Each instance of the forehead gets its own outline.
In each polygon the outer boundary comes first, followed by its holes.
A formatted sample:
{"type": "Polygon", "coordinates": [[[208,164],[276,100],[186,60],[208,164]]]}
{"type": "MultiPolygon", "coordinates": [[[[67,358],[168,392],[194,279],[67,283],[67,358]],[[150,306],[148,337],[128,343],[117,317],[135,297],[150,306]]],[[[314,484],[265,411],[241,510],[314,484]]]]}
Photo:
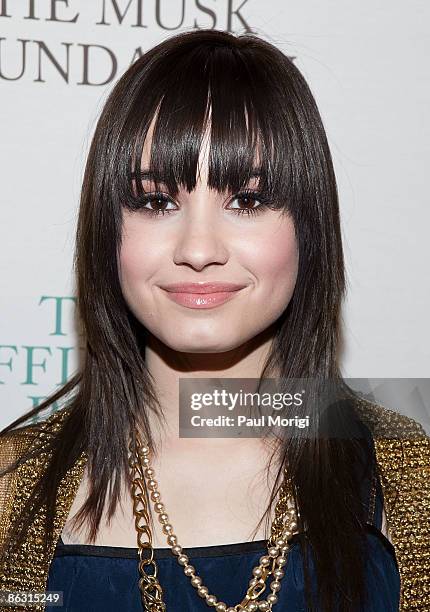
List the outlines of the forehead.
{"type": "MultiPolygon", "coordinates": [[[[143,146],[140,169],[145,174],[141,175],[141,180],[153,180],[157,178],[153,171],[149,171],[151,158],[151,152],[155,126],[157,121],[157,114],[155,114],[151,121],[145,138],[143,146]]],[[[202,141],[197,166],[197,171],[198,179],[207,182],[208,170],[208,158],[211,126],[210,121],[208,121],[202,137],[202,141]]],[[[163,177],[162,176],[157,179],[163,182],[163,177]]]]}
{"type": "MultiPolygon", "coordinates": [[[[154,132],[157,121],[157,114],[154,114],[149,126],[144,142],[142,152],[140,167],[140,180],[146,182],[153,182],[163,184],[165,180],[164,176],[157,173],[150,169],[152,144],[153,142],[154,132]]],[[[208,183],[209,161],[209,155],[211,136],[211,122],[209,117],[202,135],[201,143],[197,165],[197,182],[208,183]]],[[[248,183],[256,184],[262,175],[260,164],[260,157],[259,148],[256,146],[254,154],[254,162],[248,183]]]]}

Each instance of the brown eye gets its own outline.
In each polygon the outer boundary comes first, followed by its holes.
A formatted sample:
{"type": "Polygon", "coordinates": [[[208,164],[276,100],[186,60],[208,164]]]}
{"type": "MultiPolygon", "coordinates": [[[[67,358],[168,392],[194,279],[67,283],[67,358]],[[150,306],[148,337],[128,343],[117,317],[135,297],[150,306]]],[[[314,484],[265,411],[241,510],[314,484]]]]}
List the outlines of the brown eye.
{"type": "Polygon", "coordinates": [[[266,208],[266,203],[262,193],[250,190],[248,190],[237,194],[231,201],[240,203],[238,207],[228,207],[228,209],[233,211],[235,214],[239,214],[253,215],[260,214],[266,208]],[[256,202],[258,204],[256,207],[256,202]]]}
{"type": "Polygon", "coordinates": [[[155,193],[153,194],[144,194],[139,200],[139,209],[152,216],[156,216],[160,215],[169,214],[175,210],[175,206],[170,210],[165,207],[166,204],[173,204],[173,202],[165,195],[161,193],[155,193]]]}

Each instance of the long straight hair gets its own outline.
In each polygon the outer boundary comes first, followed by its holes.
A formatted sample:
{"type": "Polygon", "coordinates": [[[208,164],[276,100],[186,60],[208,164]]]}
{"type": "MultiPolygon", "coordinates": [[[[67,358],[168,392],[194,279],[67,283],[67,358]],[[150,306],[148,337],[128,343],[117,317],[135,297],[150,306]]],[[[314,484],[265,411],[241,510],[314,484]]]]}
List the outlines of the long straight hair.
{"type": "MultiPolygon", "coordinates": [[[[274,340],[262,374],[276,370],[284,378],[341,379],[337,360],[340,335],[340,308],[345,289],[345,278],[336,181],[324,127],[311,90],[295,64],[276,47],[253,34],[237,36],[217,30],[196,30],[175,35],[155,46],[130,66],[114,87],[100,115],[88,155],[82,187],[74,263],[77,279],[77,304],[86,339],[85,357],[77,374],[39,406],[27,412],[2,431],[3,436],[63,398],[69,411],[61,429],[49,442],[50,460],[43,479],[37,484],[30,504],[10,529],[8,546],[19,546],[37,510],[46,503],[47,517],[53,517],[59,483],[84,450],[88,455],[89,494],[76,517],[76,523],[88,522],[90,542],[95,540],[107,498],[109,518],[115,513],[124,477],[129,482],[128,441],[138,425],[151,448],[155,447],[148,420],[149,411],[163,420],[153,380],[145,362],[146,331],[129,310],[120,289],[118,266],[123,208],[137,209],[142,191],[139,175],[143,145],[152,119],[156,116],[151,151],[150,170],[165,183],[173,197],[181,184],[190,191],[196,186],[196,170],[202,138],[210,116],[211,126],[208,185],[215,190],[237,192],[251,177],[257,148],[260,156],[260,188],[274,207],[293,217],[299,250],[299,270],[292,299],[275,324],[274,340]]],[[[365,509],[358,492],[370,462],[359,472],[365,446],[361,438],[350,437],[355,410],[341,409],[330,416],[341,435],[334,437],[289,438],[278,450],[279,472],[266,513],[267,522],[286,465],[294,485],[294,498],[299,511],[300,544],[305,561],[305,588],[308,609],[341,610],[361,609],[365,595],[364,539],[365,509]],[[320,599],[315,603],[310,587],[309,550],[313,551],[320,599]]],[[[52,521],[47,519],[45,549],[53,535],[52,521]]],[[[26,461],[26,454],[14,466],[26,461]]]]}

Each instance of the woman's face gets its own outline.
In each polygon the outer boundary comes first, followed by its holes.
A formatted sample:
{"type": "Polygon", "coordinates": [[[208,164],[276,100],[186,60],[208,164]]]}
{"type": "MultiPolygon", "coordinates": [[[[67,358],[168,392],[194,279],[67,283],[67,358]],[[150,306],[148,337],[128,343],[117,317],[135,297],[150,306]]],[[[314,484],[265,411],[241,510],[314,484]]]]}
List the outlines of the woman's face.
{"type": "MultiPolygon", "coordinates": [[[[124,297],[134,315],[153,335],[173,350],[196,353],[223,352],[240,346],[270,326],[282,313],[290,301],[296,281],[298,268],[298,250],[292,218],[260,205],[260,201],[233,194],[221,194],[207,187],[207,148],[203,145],[200,158],[201,178],[191,194],[181,187],[175,200],[169,197],[164,186],[159,189],[170,199],[166,202],[153,198],[139,211],[123,210],[122,244],[119,257],[120,281],[124,297]],[[179,288],[180,292],[167,291],[167,285],[197,282],[204,293],[196,294],[187,287],[179,288]],[[233,287],[204,287],[204,283],[229,283],[242,288],[232,291],[233,287]],[[259,207],[261,211],[256,214],[238,213],[240,209],[255,209],[259,207]],[[161,208],[164,212],[154,216],[147,213],[161,208]],[[209,294],[208,290],[219,289],[215,293],[209,294]]],[[[152,124],[143,151],[141,168],[144,172],[148,167],[152,124]]],[[[155,187],[151,180],[143,179],[143,190],[154,193],[155,187]]],[[[255,177],[248,184],[247,189],[255,189],[258,181],[255,177]]]]}

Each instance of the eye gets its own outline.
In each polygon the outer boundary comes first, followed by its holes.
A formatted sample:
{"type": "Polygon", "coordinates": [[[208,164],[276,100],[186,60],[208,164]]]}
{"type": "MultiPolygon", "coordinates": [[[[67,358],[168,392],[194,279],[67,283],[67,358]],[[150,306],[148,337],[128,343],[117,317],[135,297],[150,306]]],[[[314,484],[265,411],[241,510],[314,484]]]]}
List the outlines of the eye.
{"type": "MultiPolygon", "coordinates": [[[[151,193],[145,193],[137,199],[133,201],[132,210],[139,210],[153,217],[168,215],[178,209],[177,205],[173,202],[169,196],[160,192],[155,192],[151,193]],[[171,208],[167,208],[170,204],[171,208]]],[[[235,214],[240,215],[246,214],[247,216],[260,214],[267,208],[269,200],[261,192],[250,190],[245,190],[235,195],[230,201],[230,205],[225,209],[230,210],[235,214]],[[237,201],[238,206],[230,206],[237,201]]]]}
{"type": "Polygon", "coordinates": [[[261,192],[250,190],[245,190],[235,195],[231,202],[239,202],[239,207],[227,208],[236,214],[243,215],[241,214],[254,215],[262,213],[267,207],[268,198],[267,200],[261,192]],[[257,202],[261,203],[257,206],[254,206],[257,202]]]}
{"type": "Polygon", "coordinates": [[[167,214],[169,214],[175,210],[175,206],[171,209],[164,208],[164,204],[173,204],[172,200],[168,197],[161,193],[156,192],[151,194],[151,193],[142,195],[139,199],[139,209],[152,216],[157,216],[167,214]],[[149,203],[150,207],[147,206],[149,203]]]}

